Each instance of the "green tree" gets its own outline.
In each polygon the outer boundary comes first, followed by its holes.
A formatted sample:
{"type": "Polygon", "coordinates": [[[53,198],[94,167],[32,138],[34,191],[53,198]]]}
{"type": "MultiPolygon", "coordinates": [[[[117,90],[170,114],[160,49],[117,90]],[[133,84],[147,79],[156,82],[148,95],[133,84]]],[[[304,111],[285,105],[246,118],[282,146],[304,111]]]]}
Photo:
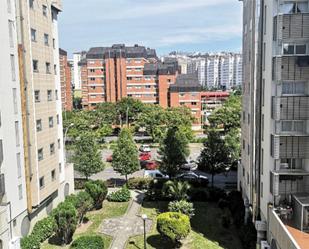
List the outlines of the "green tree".
{"type": "Polygon", "coordinates": [[[104,182],[100,180],[95,180],[97,181],[88,181],[85,185],[85,190],[91,197],[93,199],[95,208],[98,209],[102,208],[102,204],[107,195],[108,191],[107,187],[104,182]]]}
{"type": "Polygon", "coordinates": [[[89,133],[82,133],[79,138],[76,142],[75,151],[73,158],[74,166],[75,170],[76,170],[82,174],[88,179],[91,175],[95,174],[103,170],[104,169],[104,165],[102,161],[102,158],[101,153],[99,149],[99,145],[97,143],[93,134],[89,133]]]}
{"type": "Polygon", "coordinates": [[[237,166],[237,162],[239,161],[241,154],[240,135],[241,137],[240,130],[241,129],[231,129],[226,135],[224,139],[225,141],[225,145],[229,152],[231,163],[231,164],[233,167],[237,166]]]}
{"type": "Polygon", "coordinates": [[[213,129],[209,129],[207,140],[204,143],[204,147],[200,155],[199,160],[199,169],[212,175],[212,186],[214,186],[214,179],[215,175],[220,173],[226,171],[226,169],[230,164],[230,152],[225,143],[224,139],[219,135],[221,134],[213,129]]]}
{"type": "Polygon", "coordinates": [[[82,98],[80,97],[74,97],[73,100],[73,108],[76,109],[82,109],[82,98]]]}
{"type": "Polygon", "coordinates": [[[77,212],[75,208],[72,203],[68,202],[63,202],[59,204],[57,208],[53,210],[51,215],[55,220],[57,225],[56,232],[57,236],[61,239],[63,244],[68,244],[71,242],[72,238],[73,235],[77,225],[77,212]]]}
{"type": "Polygon", "coordinates": [[[121,130],[121,132],[117,141],[115,148],[113,152],[113,158],[112,165],[113,169],[122,175],[124,175],[127,182],[127,176],[139,170],[139,164],[138,151],[132,135],[129,129],[125,128],[121,130]]]}
{"type": "Polygon", "coordinates": [[[171,177],[176,175],[179,171],[181,166],[186,162],[186,158],[189,156],[189,152],[188,141],[186,135],[177,127],[173,127],[168,129],[166,137],[160,145],[159,153],[161,161],[160,165],[160,169],[171,177]]]}
{"type": "Polygon", "coordinates": [[[183,200],[187,200],[188,198],[188,191],[189,191],[191,187],[188,182],[176,181],[167,181],[164,185],[162,191],[164,193],[169,197],[170,197],[173,199],[178,201],[183,200]]]}
{"type": "Polygon", "coordinates": [[[116,111],[119,116],[119,117],[121,124],[128,124],[128,125],[133,123],[137,120],[139,115],[141,114],[144,109],[144,105],[141,101],[128,97],[129,98],[124,98],[120,100],[120,101],[116,103],[116,111]]]}

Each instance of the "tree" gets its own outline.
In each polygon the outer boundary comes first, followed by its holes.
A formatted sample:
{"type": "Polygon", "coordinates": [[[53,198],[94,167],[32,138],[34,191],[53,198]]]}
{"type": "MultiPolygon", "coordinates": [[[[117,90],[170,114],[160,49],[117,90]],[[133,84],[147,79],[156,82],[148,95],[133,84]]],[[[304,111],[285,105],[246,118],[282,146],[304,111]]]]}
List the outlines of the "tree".
{"type": "Polygon", "coordinates": [[[164,193],[173,199],[179,201],[188,199],[188,192],[190,189],[191,188],[188,182],[176,181],[167,181],[164,185],[162,191],[164,193]]]}
{"type": "Polygon", "coordinates": [[[65,201],[71,202],[74,206],[76,208],[78,215],[78,223],[81,224],[84,218],[84,216],[87,212],[93,208],[94,202],[92,198],[88,193],[84,191],[80,191],[77,195],[72,194],[72,195],[67,196],[65,201]]]}
{"type": "Polygon", "coordinates": [[[97,181],[90,181],[85,184],[85,190],[91,197],[93,199],[95,208],[98,209],[102,208],[102,204],[107,195],[108,191],[107,187],[104,182],[100,180],[95,180],[97,181]]]}
{"type": "Polygon", "coordinates": [[[128,125],[136,121],[138,117],[142,112],[144,108],[144,104],[140,101],[129,97],[128,98],[124,98],[120,100],[120,101],[116,103],[116,111],[119,116],[122,125],[123,123],[128,124],[128,125]]]}
{"type": "Polygon", "coordinates": [[[62,239],[62,243],[64,244],[68,244],[71,242],[73,234],[76,228],[77,222],[77,211],[71,202],[63,202],[59,204],[57,208],[53,210],[51,215],[53,216],[55,220],[57,225],[56,232],[57,236],[62,239]]]}
{"type": "Polygon", "coordinates": [[[115,148],[113,152],[113,158],[112,165],[113,169],[122,175],[124,175],[127,182],[127,177],[128,175],[133,173],[139,169],[139,164],[138,151],[132,135],[129,129],[125,128],[121,130],[121,132],[117,141],[115,148]]]}
{"type": "Polygon", "coordinates": [[[227,166],[229,166],[230,162],[230,152],[225,143],[224,139],[220,136],[219,132],[215,131],[214,129],[210,129],[208,133],[208,137],[204,144],[204,147],[200,155],[199,160],[199,169],[208,173],[212,175],[212,188],[214,185],[214,177],[215,175],[225,171],[227,166]]]}
{"type": "Polygon", "coordinates": [[[102,161],[102,158],[101,153],[99,149],[99,146],[95,140],[95,138],[93,134],[89,133],[83,133],[76,142],[75,151],[73,158],[74,165],[75,169],[76,170],[82,174],[88,179],[91,175],[95,174],[103,170],[104,169],[104,165],[102,161]]]}
{"type": "Polygon", "coordinates": [[[231,165],[235,167],[236,165],[237,167],[237,162],[238,162],[241,155],[240,135],[240,130],[238,129],[231,129],[226,135],[224,139],[226,148],[228,148],[231,162],[231,165]]]}
{"type": "Polygon", "coordinates": [[[73,100],[73,108],[76,109],[82,109],[82,98],[80,97],[74,97],[73,100]]]}
{"type": "Polygon", "coordinates": [[[180,170],[180,166],[186,162],[186,159],[189,155],[188,140],[184,133],[177,127],[173,127],[168,129],[167,134],[163,142],[160,146],[159,153],[161,158],[160,169],[171,177],[176,175],[176,173],[180,170]]]}

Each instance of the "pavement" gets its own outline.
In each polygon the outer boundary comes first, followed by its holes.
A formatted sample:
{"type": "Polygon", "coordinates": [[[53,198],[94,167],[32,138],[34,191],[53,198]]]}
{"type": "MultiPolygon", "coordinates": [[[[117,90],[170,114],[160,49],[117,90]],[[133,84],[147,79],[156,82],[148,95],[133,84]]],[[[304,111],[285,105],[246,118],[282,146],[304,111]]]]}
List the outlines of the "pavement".
{"type": "MultiPolygon", "coordinates": [[[[132,191],[133,198],[127,211],[125,215],[121,217],[113,218],[104,220],[101,226],[100,231],[105,234],[112,236],[113,240],[110,247],[112,249],[121,249],[125,248],[126,243],[131,236],[140,235],[144,234],[144,228],[143,221],[139,214],[142,202],[144,197],[144,193],[139,191],[132,191]]],[[[151,231],[152,224],[152,220],[147,218],[145,225],[146,233],[151,231]]]]}

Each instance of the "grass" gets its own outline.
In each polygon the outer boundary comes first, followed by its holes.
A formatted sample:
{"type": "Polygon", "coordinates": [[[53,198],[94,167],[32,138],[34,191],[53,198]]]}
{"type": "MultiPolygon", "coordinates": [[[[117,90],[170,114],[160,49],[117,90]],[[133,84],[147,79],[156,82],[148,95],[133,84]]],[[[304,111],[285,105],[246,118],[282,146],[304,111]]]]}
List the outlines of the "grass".
{"type": "MultiPolygon", "coordinates": [[[[201,203],[194,203],[195,215],[191,220],[192,231],[189,235],[183,242],[182,249],[198,249],[202,248],[213,249],[241,249],[242,247],[237,235],[233,226],[227,229],[221,226],[220,218],[223,212],[215,203],[201,203]]],[[[158,213],[166,211],[167,207],[167,202],[145,202],[140,212],[147,214],[153,221],[152,231],[147,236],[147,249],[170,249],[174,247],[168,240],[160,236],[156,229],[156,218],[158,213]]],[[[126,249],[143,249],[143,236],[136,236],[129,239],[126,249]]]]}
{"type": "MultiPolygon", "coordinates": [[[[128,207],[129,203],[130,202],[120,203],[119,203],[104,201],[103,206],[103,208],[99,210],[93,211],[87,213],[86,218],[87,219],[91,222],[91,225],[85,229],[86,230],[80,232],[77,230],[73,236],[73,240],[83,235],[92,235],[97,234],[101,236],[103,238],[104,242],[105,248],[109,248],[112,240],[112,237],[103,234],[98,231],[101,224],[104,219],[112,218],[114,217],[118,217],[124,215],[128,207]]],[[[42,243],[41,249],[68,249],[70,245],[68,245],[64,247],[47,242],[46,241],[43,245],[42,243]]]]}

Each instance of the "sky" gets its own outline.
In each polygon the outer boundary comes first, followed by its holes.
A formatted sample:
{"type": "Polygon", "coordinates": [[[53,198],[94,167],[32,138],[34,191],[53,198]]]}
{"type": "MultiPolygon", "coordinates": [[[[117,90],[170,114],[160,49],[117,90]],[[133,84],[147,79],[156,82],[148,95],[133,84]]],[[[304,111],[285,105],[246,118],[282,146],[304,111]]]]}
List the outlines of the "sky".
{"type": "Polygon", "coordinates": [[[59,16],[59,24],[60,46],[71,55],[75,52],[87,50],[91,47],[104,46],[110,46],[113,44],[120,44],[132,45],[137,44],[156,49],[158,55],[165,55],[172,51],[197,52],[213,52],[228,51],[237,52],[241,51],[242,19],[242,3],[236,0],[63,0],[63,11],[59,16]]]}

